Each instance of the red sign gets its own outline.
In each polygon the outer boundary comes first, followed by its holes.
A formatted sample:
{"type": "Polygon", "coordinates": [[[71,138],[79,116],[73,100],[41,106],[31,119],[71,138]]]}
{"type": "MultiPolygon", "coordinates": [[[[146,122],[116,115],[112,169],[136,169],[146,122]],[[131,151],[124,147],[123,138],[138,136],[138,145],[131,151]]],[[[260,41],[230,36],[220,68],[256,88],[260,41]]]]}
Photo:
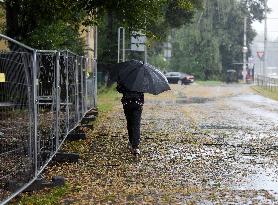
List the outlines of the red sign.
{"type": "Polygon", "coordinates": [[[262,59],[264,56],[264,51],[257,51],[257,55],[259,59],[262,59]]]}

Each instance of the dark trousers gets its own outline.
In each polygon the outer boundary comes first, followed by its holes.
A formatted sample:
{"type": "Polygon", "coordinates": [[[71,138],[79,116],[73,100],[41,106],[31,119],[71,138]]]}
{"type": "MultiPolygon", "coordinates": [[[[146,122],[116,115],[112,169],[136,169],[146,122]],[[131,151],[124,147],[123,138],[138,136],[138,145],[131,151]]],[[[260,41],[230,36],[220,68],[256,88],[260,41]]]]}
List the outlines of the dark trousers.
{"type": "Polygon", "coordinates": [[[129,137],[129,141],[133,148],[137,148],[139,146],[140,142],[140,126],[141,122],[142,106],[137,104],[133,102],[123,105],[123,107],[125,115],[127,122],[127,128],[129,137]]]}

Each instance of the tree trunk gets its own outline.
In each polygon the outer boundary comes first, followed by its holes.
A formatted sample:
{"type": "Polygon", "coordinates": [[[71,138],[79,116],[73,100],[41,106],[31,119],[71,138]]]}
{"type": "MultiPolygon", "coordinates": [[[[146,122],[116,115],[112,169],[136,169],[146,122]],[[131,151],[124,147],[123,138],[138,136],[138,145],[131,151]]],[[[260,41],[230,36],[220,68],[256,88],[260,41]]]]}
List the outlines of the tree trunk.
{"type": "Polygon", "coordinates": [[[6,23],[7,31],[6,29],[7,36],[8,36],[15,39],[19,39],[20,37],[19,27],[18,14],[17,12],[19,8],[18,8],[19,6],[17,1],[13,2],[14,1],[6,1],[6,23]]]}

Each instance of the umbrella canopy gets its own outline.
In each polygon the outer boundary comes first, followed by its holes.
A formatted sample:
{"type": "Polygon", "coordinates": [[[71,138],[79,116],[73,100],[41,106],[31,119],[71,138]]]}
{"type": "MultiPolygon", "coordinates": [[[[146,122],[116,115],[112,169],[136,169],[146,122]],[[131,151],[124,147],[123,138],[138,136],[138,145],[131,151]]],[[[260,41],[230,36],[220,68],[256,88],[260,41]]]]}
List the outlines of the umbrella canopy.
{"type": "Polygon", "coordinates": [[[167,79],[161,71],[150,64],[146,64],[142,62],[135,60],[130,60],[132,61],[128,61],[116,64],[114,68],[116,72],[118,83],[122,83],[125,87],[131,91],[134,91],[146,93],[150,93],[156,95],[165,91],[170,90],[170,88],[167,79]]]}

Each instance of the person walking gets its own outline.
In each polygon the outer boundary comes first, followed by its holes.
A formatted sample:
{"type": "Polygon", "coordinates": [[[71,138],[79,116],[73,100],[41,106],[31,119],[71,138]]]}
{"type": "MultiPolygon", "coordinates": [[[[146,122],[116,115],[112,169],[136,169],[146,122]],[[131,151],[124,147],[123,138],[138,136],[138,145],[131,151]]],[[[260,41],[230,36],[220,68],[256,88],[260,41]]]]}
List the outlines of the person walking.
{"type": "Polygon", "coordinates": [[[126,117],[128,134],[129,138],[128,147],[133,155],[140,155],[140,151],[139,147],[140,141],[140,134],[141,118],[144,102],[144,96],[143,92],[130,91],[122,84],[118,82],[116,88],[118,92],[123,94],[123,96],[121,100],[123,106],[125,117],[126,117]]]}
{"type": "Polygon", "coordinates": [[[127,128],[128,132],[129,140],[128,146],[134,155],[140,155],[140,151],[139,147],[140,141],[140,132],[141,118],[144,102],[144,93],[148,93],[150,94],[157,95],[161,93],[170,89],[167,79],[161,71],[153,66],[153,65],[136,60],[131,60],[123,62],[114,65],[113,70],[111,75],[114,80],[117,81],[117,90],[124,95],[121,100],[127,122],[127,128]]]}

